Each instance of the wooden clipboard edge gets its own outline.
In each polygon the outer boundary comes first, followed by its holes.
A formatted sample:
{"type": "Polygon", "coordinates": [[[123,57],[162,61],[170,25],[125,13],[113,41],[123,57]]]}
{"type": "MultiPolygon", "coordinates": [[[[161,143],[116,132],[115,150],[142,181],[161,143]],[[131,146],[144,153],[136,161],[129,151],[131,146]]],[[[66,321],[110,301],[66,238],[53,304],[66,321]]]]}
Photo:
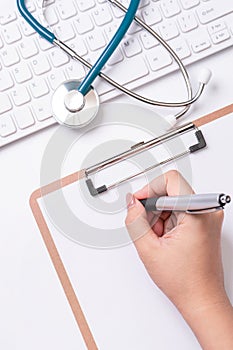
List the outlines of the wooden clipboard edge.
{"type": "MultiPolygon", "coordinates": [[[[33,192],[30,198],[30,206],[45,244],[64,291],[73,313],[88,350],[98,350],[98,349],[85,317],[73,288],[62,261],[54,242],[51,234],[38,204],[38,199],[45,195],[69,185],[85,177],[84,169],[74,173],[40,188],[33,192]]],[[[204,116],[193,121],[193,123],[197,128],[233,112],[233,104],[231,104],[204,116]]]]}
{"type": "Polygon", "coordinates": [[[196,127],[200,127],[211,122],[216,120],[233,112],[233,104],[228,105],[218,110],[204,116],[193,121],[193,123],[196,127]]]}
{"type": "Polygon", "coordinates": [[[83,338],[88,350],[98,350],[97,346],[81,307],[72,285],[64,266],[53,239],[42,213],[39,205],[38,201],[42,196],[50,193],[71,184],[80,179],[84,177],[84,173],[85,172],[81,171],[70,175],[60,180],[56,181],[33,192],[30,198],[30,206],[43,240],[51,259],[68,301],[74,316],[83,338]]]}

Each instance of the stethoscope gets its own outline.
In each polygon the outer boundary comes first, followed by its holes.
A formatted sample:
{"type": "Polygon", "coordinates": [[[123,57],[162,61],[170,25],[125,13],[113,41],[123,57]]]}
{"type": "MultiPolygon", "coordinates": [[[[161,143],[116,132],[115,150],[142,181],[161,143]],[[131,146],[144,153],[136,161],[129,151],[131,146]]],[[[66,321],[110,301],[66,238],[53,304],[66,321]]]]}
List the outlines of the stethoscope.
{"type": "Polygon", "coordinates": [[[188,111],[191,105],[199,99],[203,92],[205,85],[207,85],[211,77],[211,72],[207,69],[203,69],[200,74],[199,81],[199,87],[195,95],[193,96],[192,88],[189,76],[187,71],[181,60],[165,40],[143,21],[135,15],[140,4],[140,0],[131,0],[128,9],[116,0],[110,0],[108,1],[126,13],[117,31],[95,64],[92,65],[63,42],[58,39],[52,32],[40,24],[27,9],[24,0],[17,0],[17,5],[20,12],[23,17],[34,29],[40,36],[61,49],[72,58],[78,61],[91,70],[82,81],[76,80],[70,80],[61,84],[54,93],[52,100],[52,108],[55,119],[61,124],[72,128],[85,126],[91,122],[98,113],[99,105],[99,97],[92,85],[98,75],[107,82],[124,93],[138,100],[154,106],[184,108],[175,115],[168,115],[166,118],[171,126],[174,126],[179,119],[188,111]],[[163,102],[150,99],[142,96],[132,91],[121,85],[102,72],[103,67],[107,62],[120,43],[133,21],[133,20],[152,35],[170,54],[179,67],[185,82],[188,97],[186,101],[180,102],[163,102]]]}

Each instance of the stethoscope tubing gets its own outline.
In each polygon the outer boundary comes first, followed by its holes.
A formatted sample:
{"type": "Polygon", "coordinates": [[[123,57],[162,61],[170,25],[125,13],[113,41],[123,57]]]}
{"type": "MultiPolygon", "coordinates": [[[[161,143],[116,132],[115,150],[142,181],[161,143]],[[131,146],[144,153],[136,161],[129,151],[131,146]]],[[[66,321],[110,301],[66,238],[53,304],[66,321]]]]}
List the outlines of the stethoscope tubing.
{"type": "Polygon", "coordinates": [[[134,19],[139,5],[141,0],[131,0],[129,7],[124,18],[117,31],[95,64],[94,64],[89,72],[80,85],[78,90],[85,96],[88,92],[91,86],[101,71],[104,66],[108,61],[121,42],[124,36],[128,30],[134,19]]]}
{"type": "MultiPolygon", "coordinates": [[[[149,104],[154,105],[165,107],[180,107],[189,106],[197,100],[200,96],[203,91],[204,85],[205,84],[200,84],[197,94],[193,97],[186,101],[180,102],[171,102],[169,103],[157,101],[150,99],[144,97],[132,91],[121,85],[102,72],[101,73],[100,71],[99,76],[116,88],[117,88],[123,92],[143,102],[145,102],[149,104]]],[[[89,62],[79,55],[73,50],[68,46],[61,41],[55,38],[54,43],[54,44],[64,51],[73,59],[74,59],[80,62],[88,68],[90,69],[93,67],[89,62]]],[[[184,70],[185,77],[189,80],[189,77],[184,66],[182,62],[181,61],[181,66],[184,70]]],[[[177,57],[178,61],[180,60],[176,54],[175,53],[173,54],[177,57]]],[[[157,33],[155,33],[152,29],[152,31],[156,36],[157,38],[157,33]]]]}
{"type": "MultiPolygon", "coordinates": [[[[129,7],[124,18],[117,31],[95,64],[91,68],[87,75],[83,80],[79,86],[78,91],[84,96],[88,93],[92,85],[96,78],[99,74],[104,66],[117,48],[133,21],[140,3],[140,0],[131,0],[129,7]]],[[[41,25],[31,14],[28,10],[25,4],[25,0],[17,0],[18,8],[21,14],[25,19],[34,29],[39,35],[48,41],[53,44],[57,39],[55,35],[50,31],[46,28],[41,25]]]]}
{"type": "Polygon", "coordinates": [[[25,4],[25,1],[23,0],[17,0],[17,6],[19,11],[22,16],[27,22],[41,37],[45,39],[52,44],[56,38],[54,34],[46,28],[39,23],[35,18],[28,10],[25,4]]]}
{"type": "MultiPolygon", "coordinates": [[[[197,93],[193,102],[193,96],[192,87],[188,73],[184,65],[181,60],[175,52],[167,42],[158,34],[142,20],[139,17],[135,16],[134,19],[136,23],[140,25],[143,29],[147,30],[154,38],[156,38],[171,55],[179,67],[183,76],[187,90],[187,97],[188,99],[187,104],[181,102],[181,105],[177,106],[176,103],[165,103],[158,101],[154,101],[150,99],[144,97],[133,92],[130,96],[148,104],[163,107],[184,107],[184,109],[175,115],[177,120],[185,114],[190,108],[193,103],[199,98],[202,93],[203,89],[202,91],[197,93]]],[[[113,4],[119,7],[123,12],[127,12],[127,10],[119,1],[115,0],[108,0],[113,4]]],[[[126,94],[127,92],[122,91],[126,94]]],[[[204,84],[203,87],[204,89],[204,84]]]]}
{"type": "Polygon", "coordinates": [[[142,20],[135,15],[140,2],[140,0],[131,0],[128,10],[117,0],[108,0],[113,4],[125,12],[125,16],[118,30],[100,57],[94,65],[92,65],[64,43],[55,37],[55,35],[46,28],[43,27],[30,13],[26,8],[24,0],[17,0],[18,7],[21,14],[25,19],[43,38],[57,46],[72,58],[78,61],[87,67],[90,71],[84,79],[79,87],[79,91],[84,95],[88,92],[92,83],[98,75],[114,87],[118,89],[122,92],[142,102],[155,106],[174,108],[184,107],[180,112],[175,115],[175,118],[178,119],[187,112],[190,107],[201,95],[204,89],[205,84],[201,83],[197,92],[193,97],[192,87],[188,73],[184,65],[181,60],[171,47],[167,43],[164,39],[151,28],[142,20]],[[143,28],[149,32],[154,38],[158,40],[163,47],[169,52],[174,60],[178,65],[180,69],[186,85],[188,97],[186,101],[176,102],[165,102],[153,100],[140,95],[119,84],[101,71],[103,67],[118,46],[133,20],[143,28]]]}

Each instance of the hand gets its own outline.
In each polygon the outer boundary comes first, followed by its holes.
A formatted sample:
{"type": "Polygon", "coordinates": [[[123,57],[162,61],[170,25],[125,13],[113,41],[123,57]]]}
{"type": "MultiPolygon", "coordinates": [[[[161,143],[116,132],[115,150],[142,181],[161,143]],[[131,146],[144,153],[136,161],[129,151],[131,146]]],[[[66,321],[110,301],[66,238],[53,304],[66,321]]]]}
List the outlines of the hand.
{"type": "Polygon", "coordinates": [[[179,173],[172,171],[156,179],[150,184],[135,194],[135,196],[129,205],[126,223],[129,232],[134,242],[139,255],[152,279],[157,285],[181,311],[190,308],[198,308],[210,300],[209,295],[217,299],[224,289],[223,284],[223,276],[221,258],[220,239],[220,235],[223,218],[223,211],[210,214],[192,215],[181,213],[177,214],[163,213],[158,217],[153,213],[146,213],[143,206],[137,199],[141,199],[156,196],[189,194],[194,193],[192,189],[179,173]]]}
{"type": "Polygon", "coordinates": [[[204,311],[219,308],[231,307],[224,288],[223,273],[221,257],[221,230],[223,219],[223,211],[207,214],[194,215],[182,213],[177,214],[163,213],[159,216],[154,213],[146,213],[144,208],[138,199],[164,195],[181,195],[194,193],[192,189],[180,174],[175,171],[170,171],[152,182],[134,195],[127,198],[128,204],[128,213],[126,219],[126,225],[140,257],[153,281],[168,297],[174,303],[197,334],[195,319],[199,319],[204,315],[204,311]]]}

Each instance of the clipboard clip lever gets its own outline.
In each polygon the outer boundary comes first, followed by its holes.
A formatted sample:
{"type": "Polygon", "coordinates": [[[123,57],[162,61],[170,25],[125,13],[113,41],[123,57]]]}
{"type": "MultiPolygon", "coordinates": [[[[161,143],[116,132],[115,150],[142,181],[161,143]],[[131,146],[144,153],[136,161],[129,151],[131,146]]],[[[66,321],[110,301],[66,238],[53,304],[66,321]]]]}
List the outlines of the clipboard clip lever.
{"type": "Polygon", "coordinates": [[[158,137],[152,139],[146,142],[140,142],[133,146],[128,150],[90,167],[85,170],[86,180],[86,184],[91,195],[95,196],[99,195],[139,176],[158,167],[169,163],[189,154],[194,153],[206,147],[206,142],[202,133],[192,122],[180,127],[158,137]],[[197,141],[197,143],[191,146],[183,152],[171,157],[166,159],[130,176],[124,178],[110,185],[103,185],[99,187],[95,187],[92,180],[90,176],[96,173],[109,167],[133,157],[138,154],[160,145],[170,140],[192,131],[194,130],[197,141]]]}

